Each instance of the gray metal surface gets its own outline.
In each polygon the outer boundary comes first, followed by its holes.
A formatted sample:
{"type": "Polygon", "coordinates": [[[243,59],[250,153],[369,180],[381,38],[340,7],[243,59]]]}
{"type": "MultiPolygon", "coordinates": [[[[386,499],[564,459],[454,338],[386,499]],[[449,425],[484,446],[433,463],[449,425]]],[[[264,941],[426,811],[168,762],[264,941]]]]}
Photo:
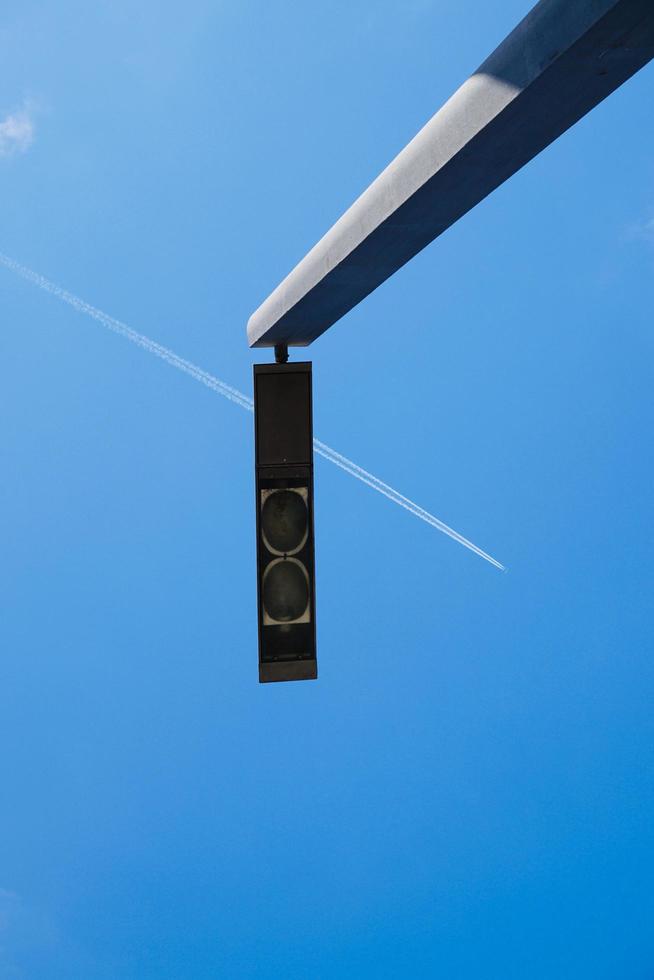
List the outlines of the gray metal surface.
{"type": "Polygon", "coordinates": [[[416,254],[654,57],[654,0],[541,0],[477,71],[459,89],[250,317],[247,330],[249,346],[308,345],[416,254]]]}

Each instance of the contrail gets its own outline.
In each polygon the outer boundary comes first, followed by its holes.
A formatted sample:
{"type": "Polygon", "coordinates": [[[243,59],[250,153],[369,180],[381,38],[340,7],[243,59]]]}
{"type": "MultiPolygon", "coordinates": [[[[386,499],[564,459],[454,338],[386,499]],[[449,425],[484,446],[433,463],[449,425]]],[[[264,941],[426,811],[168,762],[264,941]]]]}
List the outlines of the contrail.
{"type": "Polygon", "coordinates": [[[503,571],[507,570],[503,565],[487,553],[436,517],[355,463],[315,438],[313,444],[316,452],[359,480],[462,545],[503,571]]]}
{"type": "MultiPolygon", "coordinates": [[[[253,411],[253,399],[161,345],[94,307],[42,276],[0,252],[0,264],[34,285],[64,302],[79,312],[92,318],[107,328],[161,359],[232,402],[249,411],[253,411]]],[[[476,545],[390,486],[318,439],[314,439],[314,451],[335,465],[465,547],[497,568],[504,571],[503,565],[476,545]]]]}
{"type": "Polygon", "coordinates": [[[71,306],[76,310],[91,317],[112,331],[122,336],[219,393],[231,401],[251,411],[253,407],[252,399],[199,368],[190,362],[178,356],[174,352],[139,333],[58,286],[39,274],[23,266],[0,252],[0,263],[18,275],[71,306]]]}

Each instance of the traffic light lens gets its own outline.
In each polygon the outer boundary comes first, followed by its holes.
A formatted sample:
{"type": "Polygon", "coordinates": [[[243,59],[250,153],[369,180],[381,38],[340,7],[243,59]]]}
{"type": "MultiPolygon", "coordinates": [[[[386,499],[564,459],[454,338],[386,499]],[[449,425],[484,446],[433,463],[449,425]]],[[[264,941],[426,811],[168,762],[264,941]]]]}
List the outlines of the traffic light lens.
{"type": "Polygon", "coordinates": [[[294,560],[282,560],[274,561],[267,569],[263,581],[263,603],[268,616],[276,622],[283,623],[291,622],[301,618],[307,608],[309,600],[309,593],[307,576],[301,564],[294,560]]]}
{"type": "Polygon", "coordinates": [[[284,489],[269,494],[263,502],[261,517],[261,525],[266,545],[273,551],[279,554],[291,554],[299,550],[304,543],[308,529],[308,514],[305,499],[297,491],[284,489]]]}

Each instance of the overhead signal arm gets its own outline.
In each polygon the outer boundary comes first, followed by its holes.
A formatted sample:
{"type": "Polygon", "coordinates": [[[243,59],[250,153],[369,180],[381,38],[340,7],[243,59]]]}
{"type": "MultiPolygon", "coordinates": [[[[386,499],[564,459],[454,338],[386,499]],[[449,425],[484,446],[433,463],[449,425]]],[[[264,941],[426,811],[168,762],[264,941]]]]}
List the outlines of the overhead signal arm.
{"type": "Polygon", "coordinates": [[[654,56],[654,0],[540,0],[527,16],[428,123],[250,317],[247,331],[249,346],[309,345],[422,249],[627,80],[654,56]]]}

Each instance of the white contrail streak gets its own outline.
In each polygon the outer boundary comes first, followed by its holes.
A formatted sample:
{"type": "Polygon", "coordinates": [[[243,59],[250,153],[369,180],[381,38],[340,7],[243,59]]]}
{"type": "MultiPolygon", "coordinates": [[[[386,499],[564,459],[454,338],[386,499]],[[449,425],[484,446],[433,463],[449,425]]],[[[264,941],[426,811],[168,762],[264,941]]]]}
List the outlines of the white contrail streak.
{"type": "Polygon", "coordinates": [[[172,351],[140,334],[121,322],[106,314],[48,280],[39,274],[21,265],[0,252],[0,263],[23,278],[71,306],[76,310],[91,317],[112,331],[122,336],[183,372],[242,407],[253,411],[252,399],[177,355],[172,351]]]}
{"type": "MultiPolygon", "coordinates": [[[[0,264],[29,282],[66,303],[79,312],[92,318],[107,328],[168,363],[232,402],[249,411],[253,411],[253,399],[227,384],[161,345],[94,307],[40,275],[0,252],[0,264]]],[[[382,481],[318,439],[314,439],[314,451],[335,465],[484,559],[500,570],[506,570],[502,564],[430,513],[382,481]]]]}
{"type": "Polygon", "coordinates": [[[400,506],[484,559],[502,571],[506,570],[504,566],[494,558],[439,519],[393,488],[319,440],[314,438],[314,450],[334,464],[400,506]]]}

